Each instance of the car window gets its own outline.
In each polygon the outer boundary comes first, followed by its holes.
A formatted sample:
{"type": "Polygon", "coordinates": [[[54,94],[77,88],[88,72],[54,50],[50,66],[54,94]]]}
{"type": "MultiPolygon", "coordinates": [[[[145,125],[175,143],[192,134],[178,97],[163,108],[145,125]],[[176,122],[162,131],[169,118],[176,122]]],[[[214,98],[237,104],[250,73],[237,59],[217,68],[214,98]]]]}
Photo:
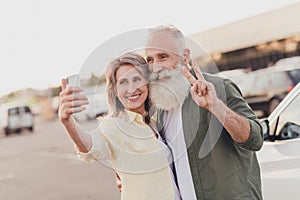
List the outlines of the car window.
{"type": "Polygon", "coordinates": [[[25,114],[26,113],[30,113],[31,112],[30,108],[26,106],[27,107],[24,107],[25,114]]]}
{"type": "Polygon", "coordinates": [[[290,76],[293,81],[294,86],[295,85],[299,82],[300,82],[300,68],[298,69],[296,69],[288,71],[288,75],[290,76]]]}
{"type": "Polygon", "coordinates": [[[14,108],[10,108],[8,111],[9,116],[10,115],[15,115],[20,113],[18,112],[20,112],[18,107],[14,108]]]}
{"type": "Polygon", "coordinates": [[[298,94],[293,100],[285,109],[281,114],[280,114],[278,123],[278,127],[276,131],[276,135],[278,135],[286,123],[290,122],[295,124],[300,125],[300,112],[297,110],[299,110],[300,100],[300,94],[298,94]]]}

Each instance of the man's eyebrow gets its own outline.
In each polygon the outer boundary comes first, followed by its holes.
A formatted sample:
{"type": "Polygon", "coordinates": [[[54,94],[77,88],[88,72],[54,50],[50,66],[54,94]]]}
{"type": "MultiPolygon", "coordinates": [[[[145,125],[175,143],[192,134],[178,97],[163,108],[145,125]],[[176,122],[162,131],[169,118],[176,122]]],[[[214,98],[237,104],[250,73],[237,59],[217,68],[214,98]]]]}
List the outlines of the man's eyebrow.
{"type": "Polygon", "coordinates": [[[170,53],[164,51],[156,53],[154,56],[147,56],[146,59],[151,59],[156,56],[169,55],[170,55],[170,53]]]}
{"type": "Polygon", "coordinates": [[[164,51],[156,53],[154,56],[147,56],[147,58],[151,58],[156,56],[169,55],[171,55],[167,52],[164,51]]]}
{"type": "Polygon", "coordinates": [[[167,52],[159,52],[158,55],[169,55],[169,53],[167,52]]]}

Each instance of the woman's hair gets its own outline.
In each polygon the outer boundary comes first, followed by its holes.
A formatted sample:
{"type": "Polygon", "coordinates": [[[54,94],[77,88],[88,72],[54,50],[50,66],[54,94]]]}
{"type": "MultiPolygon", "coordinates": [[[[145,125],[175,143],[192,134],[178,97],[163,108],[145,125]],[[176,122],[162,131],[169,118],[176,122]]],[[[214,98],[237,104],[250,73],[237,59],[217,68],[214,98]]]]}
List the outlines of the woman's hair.
{"type": "MultiPolygon", "coordinates": [[[[124,65],[130,65],[137,69],[142,76],[147,80],[148,80],[149,73],[149,69],[146,60],[140,55],[134,52],[128,52],[123,54],[119,57],[115,59],[110,63],[105,72],[106,78],[106,89],[108,104],[108,114],[112,116],[118,116],[123,110],[124,112],[124,107],[117,96],[117,92],[116,85],[117,87],[116,73],[119,68],[124,65]]],[[[149,117],[150,101],[148,96],[145,102],[145,109],[147,113],[145,120],[148,124],[150,119],[149,117]]]]}

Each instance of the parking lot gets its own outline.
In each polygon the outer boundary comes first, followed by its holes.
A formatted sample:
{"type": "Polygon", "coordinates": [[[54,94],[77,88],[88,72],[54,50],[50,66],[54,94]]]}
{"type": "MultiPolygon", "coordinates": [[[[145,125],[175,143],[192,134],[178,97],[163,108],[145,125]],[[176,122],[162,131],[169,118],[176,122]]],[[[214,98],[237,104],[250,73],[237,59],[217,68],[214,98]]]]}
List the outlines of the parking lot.
{"type": "MultiPolygon", "coordinates": [[[[113,171],[99,163],[88,163],[78,160],[71,143],[63,128],[56,119],[47,123],[36,118],[36,127],[34,132],[25,131],[20,135],[16,134],[12,134],[7,137],[1,131],[0,140],[0,199],[7,200],[34,199],[32,200],[64,200],[68,199],[77,200],[97,200],[101,199],[106,200],[112,200],[119,199],[119,193],[115,186],[114,175],[113,171]]],[[[95,121],[83,122],[83,126],[92,128],[96,125],[95,121]]]]}
{"type": "MultiPolygon", "coordinates": [[[[119,199],[120,194],[115,186],[114,176],[114,172],[110,169],[98,163],[88,163],[78,160],[75,154],[71,143],[63,128],[56,119],[49,122],[36,121],[36,129],[33,134],[25,130],[21,135],[13,134],[6,138],[3,134],[0,137],[0,193],[1,199],[10,200],[28,199],[49,200],[63,200],[67,199],[78,200],[94,199],[111,200],[119,199]]],[[[298,200],[298,184],[300,180],[300,158],[293,158],[290,156],[278,155],[278,153],[271,152],[270,157],[266,160],[260,163],[262,174],[263,194],[266,200],[298,200]]],[[[82,121],[81,124],[87,129],[91,129],[97,126],[96,121],[82,121]]]]}

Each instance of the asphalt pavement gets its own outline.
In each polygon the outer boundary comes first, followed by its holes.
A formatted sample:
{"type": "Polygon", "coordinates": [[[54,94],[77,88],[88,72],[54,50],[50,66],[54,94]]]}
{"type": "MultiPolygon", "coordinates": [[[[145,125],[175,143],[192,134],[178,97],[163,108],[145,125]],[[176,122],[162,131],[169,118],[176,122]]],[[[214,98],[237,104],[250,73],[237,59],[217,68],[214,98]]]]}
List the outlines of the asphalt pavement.
{"type": "MultiPolygon", "coordinates": [[[[0,200],[18,200],[22,199],[27,200],[115,200],[120,199],[120,194],[115,185],[115,178],[113,170],[98,162],[89,163],[79,160],[73,148],[73,145],[65,132],[63,126],[59,123],[57,119],[47,122],[36,119],[34,132],[25,131],[20,134],[13,134],[7,137],[0,133],[0,200]]],[[[263,195],[265,200],[296,200],[300,199],[299,195],[300,173],[300,158],[292,159],[286,156],[281,158],[279,154],[271,153],[266,162],[261,162],[263,195]]],[[[84,129],[91,130],[97,126],[97,120],[93,121],[81,121],[80,123],[84,129]]]]}
{"type": "MultiPolygon", "coordinates": [[[[114,171],[98,162],[90,163],[85,162],[78,159],[73,148],[73,144],[70,141],[63,128],[57,119],[46,122],[36,119],[35,125],[35,131],[32,133],[25,131],[20,134],[13,134],[6,138],[2,133],[0,140],[0,200],[7,200],[79,200],[113,200],[120,199],[120,192],[116,189],[114,171]]],[[[97,125],[95,121],[79,122],[87,129],[95,127],[97,125]]]]}

